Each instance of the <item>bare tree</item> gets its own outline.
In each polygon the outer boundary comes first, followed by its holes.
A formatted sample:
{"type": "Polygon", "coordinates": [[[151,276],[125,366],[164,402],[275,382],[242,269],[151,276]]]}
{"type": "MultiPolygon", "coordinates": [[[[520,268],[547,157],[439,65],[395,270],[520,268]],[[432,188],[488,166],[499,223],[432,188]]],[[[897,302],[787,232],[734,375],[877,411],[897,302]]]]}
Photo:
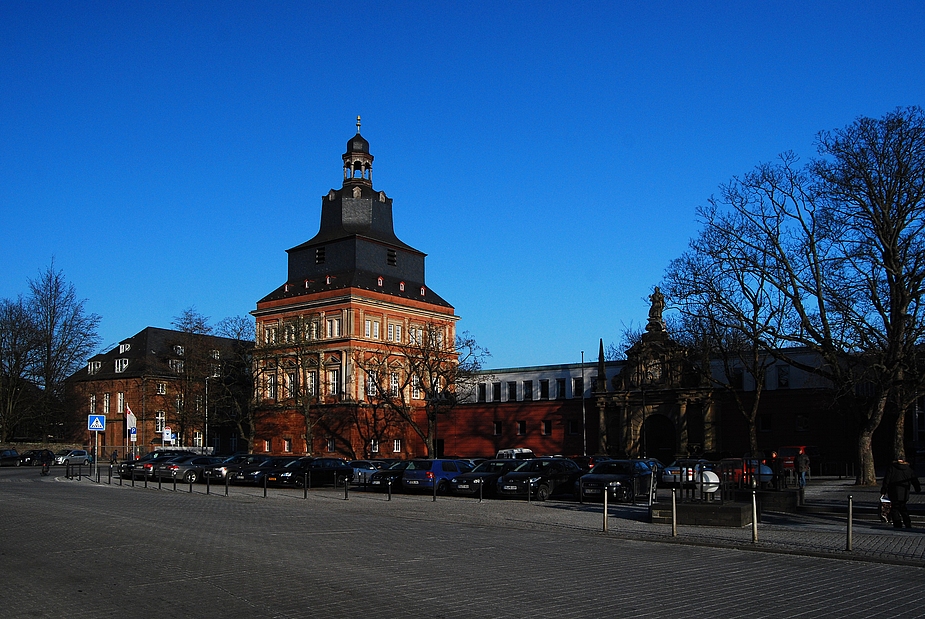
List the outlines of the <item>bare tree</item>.
{"type": "MultiPolygon", "coordinates": [[[[900,109],[880,119],[860,118],[843,130],[819,134],[820,159],[804,167],[788,152],[775,164],[764,164],[723,186],[721,198],[702,211],[705,230],[702,237],[724,243],[717,247],[693,247],[703,264],[692,262],[687,269],[703,282],[710,276],[725,281],[742,269],[751,281],[731,289],[718,289],[712,300],[729,299],[723,311],[743,320],[736,328],[750,341],[791,364],[826,378],[839,394],[855,394],[861,384],[870,395],[863,403],[857,448],[860,467],[858,484],[876,484],[871,442],[889,401],[903,409],[923,383],[921,373],[911,371],[923,338],[921,307],[925,269],[922,228],[925,218],[925,120],[919,108],[900,109]],[[788,357],[780,345],[809,347],[823,359],[822,365],[808,366],[788,357]],[[729,265],[716,261],[717,254],[729,265]]],[[[902,436],[898,432],[894,452],[902,455],[902,436]]],[[[726,314],[716,324],[725,325],[726,314]]]]}
{"type": "Polygon", "coordinates": [[[0,442],[8,441],[19,427],[32,421],[39,411],[37,399],[38,390],[30,380],[32,370],[36,363],[41,349],[41,342],[36,324],[24,300],[20,298],[15,301],[5,299],[0,302],[0,442]]]}
{"type": "Polygon", "coordinates": [[[178,383],[178,393],[176,398],[174,420],[178,427],[177,433],[181,440],[188,444],[192,431],[205,427],[205,392],[207,379],[217,376],[218,368],[213,348],[207,339],[200,336],[212,334],[212,328],[209,324],[209,318],[201,314],[193,307],[189,307],[173,319],[172,325],[179,333],[171,344],[182,357],[182,369],[178,367],[181,379],[178,383]]]}
{"type": "Polygon", "coordinates": [[[100,320],[98,315],[85,313],[85,300],[78,299],[75,287],[67,282],[62,271],[56,269],[53,261],[48,268],[40,272],[37,278],[29,281],[30,295],[26,303],[40,341],[40,348],[32,368],[32,379],[42,391],[41,410],[43,428],[47,434],[49,426],[57,421],[63,421],[64,409],[62,405],[64,381],[77,370],[96,349],[100,341],[97,330],[100,320]]]}
{"type": "Polygon", "coordinates": [[[490,355],[469,333],[458,334],[454,341],[447,341],[444,325],[429,323],[420,328],[413,329],[409,336],[408,343],[394,344],[368,356],[357,365],[366,373],[367,392],[391,410],[417,434],[424,443],[427,457],[437,457],[438,419],[453,409],[459,401],[471,399],[476,387],[483,361],[490,355]]]}
{"type": "Polygon", "coordinates": [[[254,360],[255,327],[254,319],[248,316],[237,316],[223,319],[216,325],[215,332],[219,336],[236,340],[231,352],[232,358],[222,365],[221,377],[212,383],[216,388],[215,401],[221,405],[215,409],[224,412],[216,417],[216,422],[231,424],[240,436],[246,440],[248,453],[252,453],[256,428],[260,411],[256,406],[255,389],[257,382],[257,369],[254,360]]]}

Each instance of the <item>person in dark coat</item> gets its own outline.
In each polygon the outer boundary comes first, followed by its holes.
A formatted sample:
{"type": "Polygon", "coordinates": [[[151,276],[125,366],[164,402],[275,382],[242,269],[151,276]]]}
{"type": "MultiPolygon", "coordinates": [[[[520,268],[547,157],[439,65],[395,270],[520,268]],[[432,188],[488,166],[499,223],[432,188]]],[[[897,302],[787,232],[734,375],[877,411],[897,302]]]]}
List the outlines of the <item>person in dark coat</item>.
{"type": "Polygon", "coordinates": [[[884,477],[881,493],[886,494],[891,503],[890,515],[895,528],[911,528],[911,520],[906,506],[910,492],[910,486],[915,488],[916,493],[921,492],[920,482],[911,466],[903,460],[899,459],[891,463],[884,477]]]}

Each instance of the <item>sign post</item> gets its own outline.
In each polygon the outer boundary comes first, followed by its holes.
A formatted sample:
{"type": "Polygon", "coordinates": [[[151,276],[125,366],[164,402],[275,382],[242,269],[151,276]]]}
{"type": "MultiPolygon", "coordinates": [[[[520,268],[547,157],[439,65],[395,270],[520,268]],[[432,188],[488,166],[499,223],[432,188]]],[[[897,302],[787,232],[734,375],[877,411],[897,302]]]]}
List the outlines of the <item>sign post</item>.
{"type": "Polygon", "coordinates": [[[97,465],[97,461],[99,449],[99,433],[105,431],[106,419],[105,415],[96,415],[92,414],[88,416],[88,430],[95,433],[95,446],[93,450],[93,457],[91,461],[91,477],[97,465]]]}

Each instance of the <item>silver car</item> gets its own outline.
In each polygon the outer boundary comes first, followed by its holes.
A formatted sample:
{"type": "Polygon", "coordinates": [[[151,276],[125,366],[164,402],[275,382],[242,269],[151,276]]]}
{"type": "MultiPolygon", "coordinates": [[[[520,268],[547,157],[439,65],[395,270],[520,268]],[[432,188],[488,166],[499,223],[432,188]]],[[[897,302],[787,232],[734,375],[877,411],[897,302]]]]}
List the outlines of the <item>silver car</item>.
{"type": "Polygon", "coordinates": [[[58,451],[55,455],[55,464],[61,465],[76,464],[80,464],[89,465],[91,460],[90,455],[86,450],[78,449],[69,450],[65,449],[58,451]]]}

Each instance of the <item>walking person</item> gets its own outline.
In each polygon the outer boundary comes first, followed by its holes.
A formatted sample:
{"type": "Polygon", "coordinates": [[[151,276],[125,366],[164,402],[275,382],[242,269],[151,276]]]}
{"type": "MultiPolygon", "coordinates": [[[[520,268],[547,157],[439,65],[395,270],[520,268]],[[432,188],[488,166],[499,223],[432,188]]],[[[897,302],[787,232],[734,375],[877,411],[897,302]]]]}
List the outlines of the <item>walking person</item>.
{"type": "Polygon", "coordinates": [[[916,493],[921,492],[920,482],[911,466],[902,459],[898,459],[891,463],[884,477],[881,493],[886,494],[891,503],[890,515],[894,528],[911,528],[911,521],[906,504],[909,498],[910,486],[915,488],[916,493]]]}
{"type": "Polygon", "coordinates": [[[807,476],[810,470],[810,459],[802,447],[794,460],[794,469],[797,475],[798,487],[801,489],[805,488],[807,480],[807,476]]]}

